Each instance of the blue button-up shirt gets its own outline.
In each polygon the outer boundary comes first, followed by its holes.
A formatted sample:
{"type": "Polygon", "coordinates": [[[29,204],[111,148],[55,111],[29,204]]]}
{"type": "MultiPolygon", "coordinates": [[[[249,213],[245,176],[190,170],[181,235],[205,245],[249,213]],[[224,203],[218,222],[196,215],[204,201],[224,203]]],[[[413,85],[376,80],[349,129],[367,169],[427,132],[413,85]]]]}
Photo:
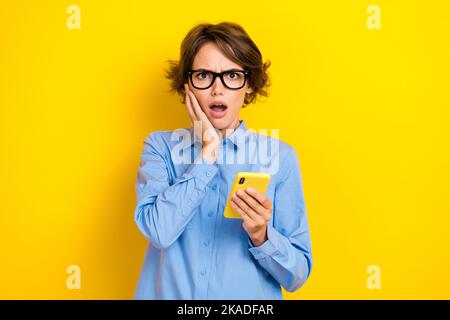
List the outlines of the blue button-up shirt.
{"type": "Polygon", "coordinates": [[[136,290],[135,299],[283,299],[280,285],[291,292],[301,287],[310,275],[312,264],[310,237],[299,164],[295,150],[289,145],[276,138],[256,133],[246,128],[245,122],[241,120],[238,128],[222,142],[216,164],[210,164],[200,155],[201,145],[192,129],[181,129],[173,131],[157,131],[150,134],[145,141],[136,183],[137,203],[134,217],[139,230],[150,240],[136,290]],[[236,174],[241,171],[252,172],[263,172],[271,174],[271,179],[265,194],[273,205],[272,218],[268,223],[268,240],[258,247],[254,247],[242,225],[242,219],[227,219],[222,215],[236,174]]]}

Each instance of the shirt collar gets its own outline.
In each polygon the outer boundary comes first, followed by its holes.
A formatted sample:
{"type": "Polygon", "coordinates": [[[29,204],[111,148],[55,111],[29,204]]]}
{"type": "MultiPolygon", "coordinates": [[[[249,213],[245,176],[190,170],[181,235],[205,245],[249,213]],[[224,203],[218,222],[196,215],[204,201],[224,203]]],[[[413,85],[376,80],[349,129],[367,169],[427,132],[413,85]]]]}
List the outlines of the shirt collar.
{"type": "MultiPolygon", "coordinates": [[[[239,120],[240,124],[239,125],[226,139],[222,139],[222,144],[230,142],[238,148],[244,148],[248,138],[248,134],[250,134],[246,131],[248,130],[244,120],[239,120]]],[[[194,132],[193,128],[189,128],[190,135],[191,139],[185,139],[186,143],[184,144],[183,149],[190,147],[194,144],[196,143],[200,145],[202,144],[194,134],[194,132]]]]}

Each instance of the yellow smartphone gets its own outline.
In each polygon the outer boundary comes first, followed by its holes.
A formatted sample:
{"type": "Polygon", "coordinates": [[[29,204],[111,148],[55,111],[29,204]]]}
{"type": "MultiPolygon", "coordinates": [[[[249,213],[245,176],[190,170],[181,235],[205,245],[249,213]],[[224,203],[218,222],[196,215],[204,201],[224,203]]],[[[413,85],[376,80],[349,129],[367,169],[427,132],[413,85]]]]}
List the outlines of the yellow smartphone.
{"type": "Polygon", "coordinates": [[[224,212],[224,217],[229,218],[239,219],[242,217],[231,207],[230,203],[232,194],[237,192],[239,190],[244,190],[248,187],[253,188],[264,194],[265,194],[267,188],[270,181],[270,175],[265,173],[251,172],[239,172],[236,176],[228,198],[226,206],[224,212]]]}

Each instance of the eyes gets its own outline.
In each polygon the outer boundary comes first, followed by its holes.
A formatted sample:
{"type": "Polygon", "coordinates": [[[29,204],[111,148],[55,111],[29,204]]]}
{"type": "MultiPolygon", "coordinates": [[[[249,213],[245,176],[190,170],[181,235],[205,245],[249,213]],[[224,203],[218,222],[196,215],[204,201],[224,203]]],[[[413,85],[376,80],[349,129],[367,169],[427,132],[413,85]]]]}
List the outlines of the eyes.
{"type": "Polygon", "coordinates": [[[199,89],[208,89],[214,82],[217,76],[219,77],[226,88],[230,89],[235,90],[241,89],[245,85],[249,72],[244,70],[237,70],[235,69],[224,71],[220,73],[216,73],[212,71],[203,69],[197,70],[192,70],[188,72],[192,84],[194,88],[199,89]]]}
{"type": "MultiPolygon", "coordinates": [[[[238,80],[242,78],[243,76],[240,72],[230,71],[226,72],[224,72],[223,75],[224,79],[231,80],[238,80]]],[[[209,72],[197,72],[195,75],[196,78],[200,80],[207,80],[212,78],[213,76],[213,74],[209,72]]]]}
{"type": "Polygon", "coordinates": [[[205,72],[199,72],[201,73],[197,73],[196,77],[201,80],[207,79],[208,75],[209,76],[211,75],[205,72]]]}

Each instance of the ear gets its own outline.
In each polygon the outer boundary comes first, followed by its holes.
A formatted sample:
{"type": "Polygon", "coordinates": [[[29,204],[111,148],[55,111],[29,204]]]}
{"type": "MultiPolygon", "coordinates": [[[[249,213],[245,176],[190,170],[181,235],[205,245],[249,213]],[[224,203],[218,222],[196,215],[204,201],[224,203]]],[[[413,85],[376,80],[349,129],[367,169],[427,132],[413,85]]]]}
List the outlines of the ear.
{"type": "Polygon", "coordinates": [[[247,87],[246,94],[251,94],[253,92],[253,88],[249,87],[247,87]]]}

